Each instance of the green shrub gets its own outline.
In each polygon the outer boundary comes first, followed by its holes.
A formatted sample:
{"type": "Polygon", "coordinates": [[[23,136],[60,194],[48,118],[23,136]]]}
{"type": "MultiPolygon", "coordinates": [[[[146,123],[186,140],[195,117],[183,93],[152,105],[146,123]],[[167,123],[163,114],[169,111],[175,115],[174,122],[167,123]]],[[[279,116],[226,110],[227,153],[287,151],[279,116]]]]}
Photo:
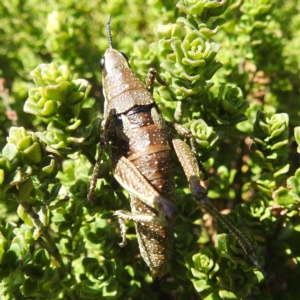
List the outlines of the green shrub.
{"type": "Polygon", "coordinates": [[[46,2],[42,4],[36,0],[16,2],[1,1],[0,92],[0,142],[2,150],[0,157],[0,295],[5,299],[46,299],[87,299],[198,299],[299,299],[300,221],[299,215],[300,187],[299,155],[300,135],[299,119],[300,101],[299,79],[300,5],[298,0],[281,1],[277,0],[211,1],[203,0],[157,1],[82,1],[46,2]],[[124,248],[117,246],[121,239],[118,221],[112,215],[116,209],[130,209],[127,192],[121,189],[113,177],[107,153],[100,169],[93,202],[86,199],[101,133],[100,129],[104,102],[101,84],[101,73],[98,62],[108,45],[105,24],[110,13],[112,17],[112,35],[115,48],[127,54],[134,70],[142,79],[150,66],[156,68],[169,85],[157,87],[154,95],[165,118],[185,125],[195,135],[198,151],[210,177],[207,181],[208,195],[215,205],[250,241],[260,262],[264,266],[268,278],[255,268],[231,234],[210,216],[192,199],[185,177],[178,166],[175,176],[177,204],[180,214],[175,226],[175,242],[173,258],[160,282],[153,282],[148,268],[140,256],[133,222],[127,222],[128,245],[124,248]]]}

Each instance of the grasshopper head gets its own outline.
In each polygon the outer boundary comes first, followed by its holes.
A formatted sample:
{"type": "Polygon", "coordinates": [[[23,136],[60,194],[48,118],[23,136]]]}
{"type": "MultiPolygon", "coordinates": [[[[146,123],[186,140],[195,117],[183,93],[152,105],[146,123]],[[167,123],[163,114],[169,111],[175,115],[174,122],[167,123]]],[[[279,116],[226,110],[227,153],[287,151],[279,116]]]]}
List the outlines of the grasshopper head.
{"type": "Polygon", "coordinates": [[[127,56],[123,53],[116,50],[112,48],[108,48],[105,53],[103,58],[101,58],[100,62],[100,66],[102,70],[103,74],[104,79],[105,78],[107,74],[108,74],[115,69],[130,68],[127,56]]]}
{"type": "Polygon", "coordinates": [[[106,25],[107,25],[107,32],[109,47],[106,51],[103,58],[101,58],[100,62],[100,66],[103,72],[103,78],[105,78],[107,74],[116,69],[129,68],[130,68],[126,54],[116,51],[118,50],[113,49],[111,33],[110,26],[110,15],[109,18],[106,25]]]}

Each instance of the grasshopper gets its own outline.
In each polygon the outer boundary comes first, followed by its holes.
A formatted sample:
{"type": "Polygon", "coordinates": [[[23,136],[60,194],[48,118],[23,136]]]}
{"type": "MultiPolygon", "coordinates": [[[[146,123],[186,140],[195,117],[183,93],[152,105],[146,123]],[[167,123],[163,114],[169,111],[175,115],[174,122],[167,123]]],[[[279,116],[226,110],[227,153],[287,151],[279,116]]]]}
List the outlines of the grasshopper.
{"type": "Polygon", "coordinates": [[[247,240],[211,203],[207,196],[207,191],[201,184],[199,176],[199,166],[202,170],[202,165],[198,162],[192,135],[184,126],[165,121],[152,96],[154,80],[164,84],[154,69],[150,69],[146,81],[146,85],[142,83],[130,67],[126,55],[113,49],[110,27],[110,16],[107,25],[107,33],[109,46],[100,62],[103,74],[103,90],[105,98],[104,119],[102,126],[103,135],[100,142],[100,151],[93,172],[88,198],[90,201],[96,185],[101,158],[108,145],[110,149],[110,158],[115,178],[130,195],[131,212],[122,210],[115,211],[114,215],[118,217],[122,236],[122,241],[119,245],[123,247],[126,243],[126,229],[124,220],[134,220],[141,255],[150,269],[153,278],[162,276],[166,265],[171,257],[174,240],[173,226],[178,213],[175,203],[174,193],[175,189],[172,153],[175,152],[187,178],[192,195],[206,210],[220,220],[236,238],[243,249],[257,267],[261,269],[250,244],[247,240]],[[191,147],[181,139],[173,138],[172,131],[173,129],[191,140],[191,147]]]}

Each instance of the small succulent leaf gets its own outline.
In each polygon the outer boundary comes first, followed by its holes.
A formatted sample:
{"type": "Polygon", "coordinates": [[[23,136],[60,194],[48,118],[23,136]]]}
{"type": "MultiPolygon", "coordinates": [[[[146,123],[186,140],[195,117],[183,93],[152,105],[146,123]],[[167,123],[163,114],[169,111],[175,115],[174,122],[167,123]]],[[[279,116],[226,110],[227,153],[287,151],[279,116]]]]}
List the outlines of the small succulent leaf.
{"type": "Polygon", "coordinates": [[[290,205],[295,203],[296,201],[290,194],[288,189],[281,187],[273,193],[273,198],[277,204],[278,204],[281,206],[286,207],[290,205]]]}

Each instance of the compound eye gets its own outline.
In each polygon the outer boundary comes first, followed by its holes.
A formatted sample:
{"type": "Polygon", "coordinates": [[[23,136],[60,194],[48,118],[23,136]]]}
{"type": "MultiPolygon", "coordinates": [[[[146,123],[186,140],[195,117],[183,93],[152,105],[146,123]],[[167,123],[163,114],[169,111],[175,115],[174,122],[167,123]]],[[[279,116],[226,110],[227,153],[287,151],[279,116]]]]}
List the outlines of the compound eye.
{"type": "Polygon", "coordinates": [[[103,56],[100,60],[100,65],[101,69],[104,69],[105,65],[105,60],[103,56]]]}
{"type": "Polygon", "coordinates": [[[126,59],[127,63],[129,59],[128,58],[126,54],[122,52],[118,52],[126,59]]]}

